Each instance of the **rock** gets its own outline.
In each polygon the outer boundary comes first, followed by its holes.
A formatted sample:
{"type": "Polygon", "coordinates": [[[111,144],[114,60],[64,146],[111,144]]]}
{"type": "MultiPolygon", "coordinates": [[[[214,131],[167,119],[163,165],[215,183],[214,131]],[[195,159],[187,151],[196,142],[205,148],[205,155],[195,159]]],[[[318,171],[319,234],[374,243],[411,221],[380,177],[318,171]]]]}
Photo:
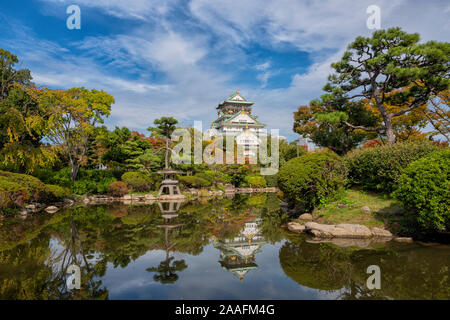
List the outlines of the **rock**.
{"type": "Polygon", "coordinates": [[[227,184],[225,187],[225,193],[234,193],[236,190],[232,184],[227,184]]]}
{"type": "Polygon", "coordinates": [[[413,238],[409,237],[397,237],[393,239],[398,242],[408,243],[412,243],[413,242],[413,238]]]}
{"type": "Polygon", "coordinates": [[[45,211],[49,213],[54,213],[58,211],[59,209],[58,207],[54,206],[50,206],[46,208],[45,211]]]}
{"type": "Polygon", "coordinates": [[[337,206],[339,207],[337,208],[346,208],[350,205],[346,204],[343,204],[339,203],[337,206]]]}
{"type": "Polygon", "coordinates": [[[123,196],[122,199],[125,200],[132,200],[132,195],[131,194],[127,194],[123,196]]]}
{"type": "Polygon", "coordinates": [[[281,202],[280,205],[280,207],[288,207],[289,206],[288,202],[281,202]]]}
{"type": "Polygon", "coordinates": [[[31,205],[27,205],[25,208],[27,209],[25,210],[34,211],[37,209],[37,206],[34,204],[29,204],[31,205]]]}
{"type": "Polygon", "coordinates": [[[63,200],[65,206],[72,206],[74,203],[74,201],[70,199],[66,198],[63,200]]]}
{"type": "Polygon", "coordinates": [[[356,224],[347,224],[329,225],[321,224],[314,222],[309,222],[305,224],[305,230],[316,237],[323,238],[369,238],[373,236],[369,228],[365,226],[356,224]]]}
{"type": "Polygon", "coordinates": [[[393,234],[389,231],[381,228],[375,227],[373,228],[372,229],[372,233],[374,237],[389,237],[387,238],[393,237],[393,234]]]}
{"type": "Polygon", "coordinates": [[[90,203],[90,199],[88,197],[84,197],[86,198],[83,198],[82,202],[83,200],[83,203],[87,204],[90,203]]]}
{"type": "Polygon", "coordinates": [[[148,201],[155,200],[157,199],[154,195],[150,194],[145,194],[145,200],[148,201]]]}
{"type": "Polygon", "coordinates": [[[313,219],[312,215],[308,213],[305,213],[303,214],[298,217],[298,219],[308,221],[312,221],[313,219]]]}
{"type": "Polygon", "coordinates": [[[371,211],[371,210],[368,206],[364,206],[360,209],[366,213],[370,213],[371,211]]]}
{"type": "MultiPolygon", "coordinates": [[[[322,239],[318,238],[314,238],[312,239],[307,239],[306,242],[311,243],[331,243],[337,246],[342,247],[351,247],[366,248],[373,244],[381,242],[379,241],[378,239],[370,238],[328,238],[322,239]]],[[[383,242],[389,241],[386,239],[382,241],[383,242]]]]}
{"type": "Polygon", "coordinates": [[[131,199],[134,201],[140,201],[145,199],[145,196],[141,194],[131,194],[131,199]]]}
{"type": "Polygon", "coordinates": [[[24,209],[22,209],[19,213],[19,215],[23,216],[27,216],[28,214],[28,210],[24,209]]]}
{"type": "Polygon", "coordinates": [[[295,222],[289,222],[287,225],[289,231],[295,232],[298,233],[303,232],[305,229],[305,225],[295,222]]]}

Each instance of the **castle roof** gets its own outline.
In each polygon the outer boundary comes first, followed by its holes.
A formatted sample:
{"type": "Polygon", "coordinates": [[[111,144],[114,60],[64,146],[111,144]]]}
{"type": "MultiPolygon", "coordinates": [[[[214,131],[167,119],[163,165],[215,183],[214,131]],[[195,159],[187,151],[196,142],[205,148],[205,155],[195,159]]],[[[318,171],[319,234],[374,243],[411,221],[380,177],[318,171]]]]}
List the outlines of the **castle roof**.
{"type": "Polygon", "coordinates": [[[224,125],[231,126],[237,126],[241,127],[244,123],[245,124],[249,127],[254,127],[261,128],[266,126],[255,119],[257,119],[257,117],[245,111],[241,110],[237,112],[230,114],[224,114],[213,122],[212,124],[212,128],[218,128],[224,125]],[[233,122],[233,120],[239,116],[239,115],[243,114],[247,116],[252,119],[255,123],[249,123],[233,122]]]}
{"type": "Polygon", "coordinates": [[[235,91],[237,92],[229,96],[229,98],[220,103],[219,104],[217,108],[219,108],[227,104],[237,104],[239,105],[244,104],[249,106],[255,104],[252,102],[248,101],[243,97],[240,95],[238,90],[235,91]]]}

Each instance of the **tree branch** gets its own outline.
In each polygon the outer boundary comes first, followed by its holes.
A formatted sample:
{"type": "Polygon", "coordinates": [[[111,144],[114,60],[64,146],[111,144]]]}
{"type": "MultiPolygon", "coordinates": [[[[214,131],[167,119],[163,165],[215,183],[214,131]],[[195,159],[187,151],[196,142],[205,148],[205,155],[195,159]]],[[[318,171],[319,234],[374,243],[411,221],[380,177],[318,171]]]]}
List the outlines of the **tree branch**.
{"type": "Polygon", "coordinates": [[[381,127],[375,128],[370,128],[362,126],[356,126],[351,124],[346,121],[344,121],[342,122],[351,128],[356,129],[361,129],[366,131],[377,132],[381,131],[381,130],[385,128],[381,127]]]}

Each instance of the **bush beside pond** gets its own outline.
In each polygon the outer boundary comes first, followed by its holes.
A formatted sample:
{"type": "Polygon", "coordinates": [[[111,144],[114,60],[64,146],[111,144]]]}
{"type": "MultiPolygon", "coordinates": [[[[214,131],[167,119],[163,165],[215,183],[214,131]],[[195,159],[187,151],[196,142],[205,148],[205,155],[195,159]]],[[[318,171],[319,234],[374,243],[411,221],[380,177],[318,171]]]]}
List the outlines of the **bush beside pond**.
{"type": "Polygon", "coordinates": [[[346,155],[345,162],[348,168],[348,177],[350,184],[359,185],[366,189],[381,192],[389,193],[393,191],[403,169],[407,167],[412,162],[440,149],[436,146],[429,142],[416,142],[412,143],[397,143],[393,145],[384,145],[371,148],[362,149],[358,149],[346,155]]]}
{"type": "Polygon", "coordinates": [[[20,207],[27,203],[34,202],[47,202],[59,201],[66,197],[70,196],[70,190],[60,186],[50,185],[45,184],[37,178],[29,175],[0,171],[0,208],[13,207],[20,207]]]}
{"type": "Polygon", "coordinates": [[[147,192],[151,190],[154,184],[152,177],[142,172],[127,172],[122,175],[121,179],[126,185],[129,190],[136,192],[147,192]]]}
{"type": "Polygon", "coordinates": [[[450,150],[446,149],[429,155],[413,162],[404,170],[402,175],[398,178],[398,188],[394,191],[393,196],[402,202],[405,207],[423,227],[428,228],[442,230],[449,230],[450,224],[450,215],[449,211],[450,205],[450,183],[449,179],[450,171],[450,150]]]}
{"type": "Polygon", "coordinates": [[[304,155],[290,160],[280,168],[278,175],[278,183],[280,188],[287,200],[294,203],[301,209],[305,211],[310,211],[324,199],[335,194],[338,189],[344,185],[346,175],[345,168],[339,156],[329,151],[324,151],[304,155]]]}

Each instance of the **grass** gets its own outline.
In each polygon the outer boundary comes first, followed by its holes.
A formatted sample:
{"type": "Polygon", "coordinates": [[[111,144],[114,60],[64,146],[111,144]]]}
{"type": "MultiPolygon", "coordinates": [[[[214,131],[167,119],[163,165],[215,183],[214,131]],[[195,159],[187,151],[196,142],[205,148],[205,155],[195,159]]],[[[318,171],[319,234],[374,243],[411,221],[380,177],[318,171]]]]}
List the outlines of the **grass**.
{"type": "Polygon", "coordinates": [[[314,210],[313,216],[317,217],[315,220],[320,223],[331,224],[345,223],[360,224],[370,227],[383,227],[388,228],[393,222],[400,221],[402,217],[399,215],[398,210],[401,209],[401,205],[387,195],[383,194],[378,194],[361,190],[351,189],[341,191],[334,199],[329,202],[314,210]],[[362,209],[363,206],[367,206],[372,210],[369,212],[364,212],[362,209]],[[343,208],[339,208],[337,204],[344,204],[349,206],[343,208]]]}

